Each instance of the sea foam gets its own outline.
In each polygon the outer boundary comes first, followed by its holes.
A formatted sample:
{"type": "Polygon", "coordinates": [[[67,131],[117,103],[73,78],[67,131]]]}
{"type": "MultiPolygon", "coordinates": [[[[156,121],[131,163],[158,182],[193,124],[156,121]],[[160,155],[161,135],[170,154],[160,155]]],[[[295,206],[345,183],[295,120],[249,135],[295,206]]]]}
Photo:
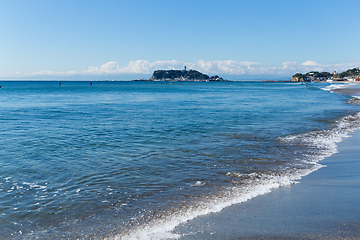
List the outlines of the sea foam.
{"type": "Polygon", "coordinates": [[[332,84],[326,87],[320,89],[332,92],[337,89],[347,88],[352,85],[357,84],[355,83],[341,83],[337,84],[332,84]]]}

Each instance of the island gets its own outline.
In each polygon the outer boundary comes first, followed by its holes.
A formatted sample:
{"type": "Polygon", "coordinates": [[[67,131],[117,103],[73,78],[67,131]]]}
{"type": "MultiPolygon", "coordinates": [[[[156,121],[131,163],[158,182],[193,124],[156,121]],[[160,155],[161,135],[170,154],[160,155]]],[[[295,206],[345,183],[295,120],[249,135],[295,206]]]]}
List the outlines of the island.
{"type": "Polygon", "coordinates": [[[186,66],[183,70],[155,70],[152,76],[149,80],[139,80],[142,81],[203,81],[207,82],[212,81],[227,81],[229,80],[225,80],[217,75],[209,77],[209,76],[200,72],[196,70],[186,70],[186,66]]]}
{"type": "Polygon", "coordinates": [[[293,75],[291,81],[294,82],[313,82],[334,81],[360,81],[360,72],[359,68],[352,68],[354,69],[349,69],[341,73],[340,74],[335,71],[333,73],[325,72],[312,71],[305,74],[297,73],[293,75]]]}

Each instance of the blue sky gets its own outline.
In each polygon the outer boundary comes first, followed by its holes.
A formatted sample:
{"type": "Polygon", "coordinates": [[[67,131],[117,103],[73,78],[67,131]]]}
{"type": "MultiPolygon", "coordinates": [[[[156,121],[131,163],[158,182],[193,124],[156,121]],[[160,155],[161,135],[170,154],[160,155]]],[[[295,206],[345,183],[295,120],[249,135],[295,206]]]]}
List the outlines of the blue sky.
{"type": "Polygon", "coordinates": [[[150,77],[155,69],[182,69],[185,64],[188,69],[195,69],[210,75],[215,74],[225,76],[229,79],[253,79],[291,77],[295,72],[304,72],[312,70],[340,72],[349,68],[360,66],[360,35],[359,0],[311,0],[285,0],[220,1],[172,0],[115,1],[45,0],[0,0],[0,79],[104,79],[111,78],[128,80],[134,78],[150,77]]]}

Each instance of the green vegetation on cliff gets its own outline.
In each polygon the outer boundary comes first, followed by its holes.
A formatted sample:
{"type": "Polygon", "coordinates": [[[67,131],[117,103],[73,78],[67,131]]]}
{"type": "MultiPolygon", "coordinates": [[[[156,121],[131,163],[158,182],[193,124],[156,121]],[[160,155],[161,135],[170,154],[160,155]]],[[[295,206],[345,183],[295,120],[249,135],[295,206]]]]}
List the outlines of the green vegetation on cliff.
{"type": "Polygon", "coordinates": [[[341,79],[353,77],[358,77],[360,76],[360,72],[359,68],[352,68],[354,69],[349,69],[339,74],[332,74],[328,72],[324,72],[312,71],[305,74],[297,73],[296,74],[292,76],[292,80],[291,81],[301,82],[314,81],[322,81],[333,78],[336,79],[341,79]]]}
{"type": "Polygon", "coordinates": [[[208,81],[224,81],[222,78],[216,75],[216,76],[209,77],[208,75],[198,72],[200,71],[192,70],[188,70],[190,71],[184,70],[155,70],[150,80],[160,81],[158,80],[172,80],[189,81],[193,80],[208,81]]]}
{"type": "Polygon", "coordinates": [[[351,77],[356,76],[354,77],[359,76],[360,76],[360,72],[359,68],[352,68],[354,69],[349,69],[341,73],[336,75],[337,76],[341,78],[351,77]]]}
{"type": "Polygon", "coordinates": [[[293,78],[296,78],[301,79],[305,81],[308,79],[314,78],[317,79],[322,79],[326,78],[326,79],[331,77],[332,75],[332,74],[328,72],[324,72],[312,71],[305,74],[297,73],[294,76],[293,74],[293,78]]]}
{"type": "Polygon", "coordinates": [[[188,70],[190,71],[182,70],[155,70],[151,79],[152,80],[162,80],[166,79],[173,80],[179,79],[198,80],[205,80],[209,79],[209,76],[201,73],[195,70],[188,70]]]}

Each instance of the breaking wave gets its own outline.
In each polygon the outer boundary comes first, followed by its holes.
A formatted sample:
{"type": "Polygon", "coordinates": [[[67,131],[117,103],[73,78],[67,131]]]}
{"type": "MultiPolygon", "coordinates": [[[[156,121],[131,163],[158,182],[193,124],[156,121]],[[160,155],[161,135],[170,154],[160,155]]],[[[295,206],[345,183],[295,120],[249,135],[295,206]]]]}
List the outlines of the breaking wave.
{"type": "Polygon", "coordinates": [[[326,87],[320,89],[332,92],[335,90],[340,89],[347,88],[352,85],[354,85],[357,83],[341,83],[337,84],[332,84],[326,87]]]}

